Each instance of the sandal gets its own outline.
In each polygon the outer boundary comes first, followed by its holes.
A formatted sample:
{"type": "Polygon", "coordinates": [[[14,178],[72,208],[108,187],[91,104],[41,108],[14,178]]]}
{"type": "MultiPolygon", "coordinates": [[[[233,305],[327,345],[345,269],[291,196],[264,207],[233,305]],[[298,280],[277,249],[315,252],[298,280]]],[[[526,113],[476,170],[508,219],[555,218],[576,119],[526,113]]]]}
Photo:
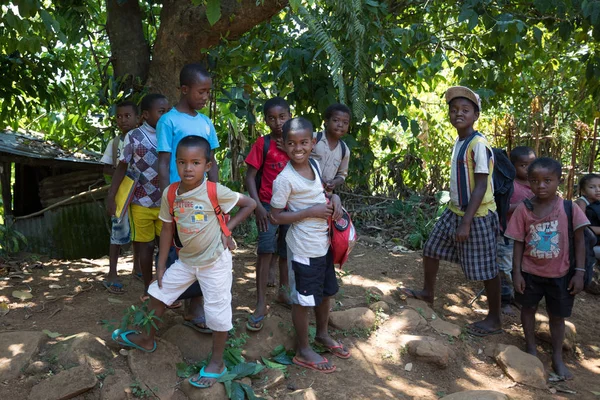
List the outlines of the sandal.
{"type": "Polygon", "coordinates": [[[249,315],[248,320],[246,323],[246,328],[251,331],[253,332],[257,332],[261,330],[265,324],[262,322],[265,318],[265,314],[259,317],[255,317],[253,314],[249,315]]]}
{"type": "Polygon", "coordinates": [[[121,331],[120,329],[116,329],[111,335],[112,339],[121,346],[134,348],[142,351],[147,353],[151,353],[155,351],[157,346],[156,341],[154,341],[153,349],[146,349],[130,341],[127,337],[130,333],[139,333],[133,330],[125,331],[121,331]]]}
{"type": "Polygon", "coordinates": [[[229,371],[226,366],[221,373],[215,373],[205,372],[205,367],[202,368],[197,377],[191,377],[187,380],[191,385],[200,388],[208,388],[215,384],[214,383],[210,385],[200,384],[198,381],[202,378],[206,378],[213,379],[217,380],[225,375],[229,371]]]}
{"type": "Polygon", "coordinates": [[[297,365],[308,369],[312,369],[319,372],[329,374],[327,373],[331,373],[335,371],[337,367],[333,364],[330,369],[320,369],[316,366],[326,364],[329,362],[327,358],[323,358],[323,361],[317,362],[311,362],[299,360],[296,356],[292,360],[293,363],[297,365]]]}
{"type": "Polygon", "coordinates": [[[201,333],[209,334],[213,333],[212,329],[208,328],[206,324],[206,320],[205,316],[203,316],[190,320],[185,320],[183,323],[184,326],[187,326],[201,333]],[[204,326],[199,326],[202,325],[204,326]]]}
{"type": "Polygon", "coordinates": [[[474,336],[483,337],[484,337],[503,333],[503,329],[499,328],[501,329],[492,330],[480,327],[474,323],[466,326],[466,332],[474,336]]]}
{"type": "Polygon", "coordinates": [[[109,293],[117,295],[122,295],[126,293],[123,284],[119,282],[115,282],[103,281],[102,284],[109,293]]]}
{"type": "Polygon", "coordinates": [[[338,344],[333,346],[328,346],[323,343],[317,338],[315,336],[315,341],[316,341],[318,345],[323,346],[328,351],[337,357],[343,359],[347,359],[351,357],[351,351],[345,347],[341,341],[337,341],[338,344]]]}

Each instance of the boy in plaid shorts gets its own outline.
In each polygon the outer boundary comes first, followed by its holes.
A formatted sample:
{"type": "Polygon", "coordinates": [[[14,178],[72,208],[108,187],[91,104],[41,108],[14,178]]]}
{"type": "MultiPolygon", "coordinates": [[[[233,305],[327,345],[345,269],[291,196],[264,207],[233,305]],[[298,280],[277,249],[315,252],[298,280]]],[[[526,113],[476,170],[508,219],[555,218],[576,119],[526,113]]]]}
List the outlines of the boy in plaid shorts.
{"type": "Polygon", "coordinates": [[[483,281],[487,295],[489,311],[486,318],[467,326],[467,332],[477,336],[484,336],[501,333],[500,306],[500,279],[496,262],[497,240],[499,225],[494,198],[492,176],[494,161],[492,149],[486,139],[472,127],[479,117],[481,105],[479,96],[467,87],[456,86],[448,89],[445,96],[448,104],[450,121],[459,134],[452,153],[450,189],[451,202],[434,227],[423,251],[424,285],[423,290],[417,291],[401,287],[400,294],[404,297],[412,297],[433,303],[436,278],[439,268],[439,261],[443,260],[460,264],[467,280],[483,281]]]}

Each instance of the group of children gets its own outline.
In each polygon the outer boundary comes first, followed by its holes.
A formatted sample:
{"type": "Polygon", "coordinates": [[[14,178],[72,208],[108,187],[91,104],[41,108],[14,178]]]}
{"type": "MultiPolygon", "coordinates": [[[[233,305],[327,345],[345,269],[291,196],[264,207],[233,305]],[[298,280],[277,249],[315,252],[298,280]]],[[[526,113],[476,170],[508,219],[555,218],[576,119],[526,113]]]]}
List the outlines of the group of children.
{"type": "MultiPolygon", "coordinates": [[[[347,175],[350,150],[340,139],[348,130],[351,114],[346,106],[337,103],[326,110],[324,132],[315,133],[312,124],[304,118],[292,118],[289,103],[277,96],[264,103],[264,116],[271,133],[257,139],[246,160],[248,167],[246,182],[249,197],[216,183],[219,169],[213,153],[219,144],[214,127],[209,118],[198,112],[208,103],[212,82],[210,76],[200,64],[188,64],[180,72],[180,100],[171,110],[166,98],[159,94],[147,94],[141,101],[141,122],[134,102],[117,104],[117,125],[122,133],[108,145],[104,160],[112,180],[107,199],[107,211],[113,218],[111,241],[111,268],[104,285],[111,293],[125,293],[115,270],[120,246],[131,240],[134,244],[134,261],[146,288],[141,300],[148,303],[155,316],[160,317],[167,307],[179,307],[182,299],[191,299],[185,318],[188,325],[201,332],[212,333],[213,342],[210,361],[189,383],[200,388],[210,387],[228,371],[222,359],[228,332],[232,329],[231,289],[232,285],[232,250],[235,246],[230,232],[254,211],[259,234],[256,269],[257,299],[255,311],[248,319],[247,328],[252,331],[259,331],[268,312],[266,290],[270,265],[279,264],[280,282],[277,301],[291,308],[298,343],[293,363],[325,373],[336,371],[333,363],[312,350],[308,343],[308,310],[314,307],[317,319],[317,341],[339,358],[349,358],[351,351],[328,335],[329,300],[338,289],[329,243],[328,219],[342,214],[340,198],[332,191],[342,183],[347,175]],[[117,192],[126,174],[134,177],[135,185],[127,216],[115,218],[117,192]],[[153,275],[152,260],[157,238],[159,242],[155,281],[153,275]],[[237,206],[238,210],[229,219],[224,216],[237,206]],[[321,165],[309,162],[310,157],[317,159],[321,165]]],[[[156,348],[155,329],[141,333],[134,330],[115,330],[111,337],[121,345],[152,353],[156,348]]]]}
{"type": "Polygon", "coordinates": [[[592,243],[587,244],[584,235],[590,227],[596,235],[600,234],[600,176],[592,174],[584,176],[579,185],[581,197],[573,203],[562,199],[556,191],[562,180],[562,167],[558,161],[547,157],[538,158],[530,147],[517,147],[510,152],[510,159],[516,170],[513,192],[507,217],[508,223],[504,233],[500,229],[494,199],[493,175],[494,171],[494,152],[484,136],[475,130],[474,125],[480,115],[481,103],[479,96],[468,88],[459,86],[448,89],[445,96],[449,109],[449,118],[458,135],[452,154],[449,206],[436,223],[423,249],[424,287],[420,291],[404,288],[399,289],[401,296],[416,298],[434,303],[435,285],[440,259],[460,264],[467,279],[484,282],[489,311],[484,319],[468,325],[467,330],[471,335],[484,336],[501,333],[501,313],[512,313],[511,302],[520,307],[527,352],[536,356],[535,329],[535,316],[539,302],[544,298],[549,319],[553,352],[552,366],[557,375],[565,379],[573,378],[562,359],[562,347],[565,331],[565,319],[571,315],[575,297],[584,287],[584,275],[589,262],[586,258],[586,245],[591,250],[592,243]]]}

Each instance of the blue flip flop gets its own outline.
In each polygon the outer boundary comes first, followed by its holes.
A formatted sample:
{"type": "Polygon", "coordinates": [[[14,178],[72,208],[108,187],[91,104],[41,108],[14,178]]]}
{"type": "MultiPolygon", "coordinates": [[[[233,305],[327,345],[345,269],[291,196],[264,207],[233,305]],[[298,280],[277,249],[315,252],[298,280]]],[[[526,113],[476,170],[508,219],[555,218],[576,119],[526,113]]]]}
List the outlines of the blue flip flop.
{"type": "Polygon", "coordinates": [[[191,328],[201,333],[209,334],[213,333],[212,329],[208,328],[206,324],[206,320],[205,316],[202,316],[189,321],[187,320],[183,322],[183,325],[191,328]],[[203,328],[197,325],[200,324],[206,326],[203,328]]]}
{"type": "Polygon", "coordinates": [[[130,341],[126,336],[132,333],[139,333],[133,330],[125,331],[121,331],[120,329],[116,329],[112,334],[112,339],[121,346],[129,347],[134,348],[140,350],[144,352],[150,353],[155,352],[157,345],[155,340],[154,342],[153,348],[149,350],[142,347],[130,341]]]}
{"type": "Polygon", "coordinates": [[[246,323],[246,328],[251,331],[256,332],[260,331],[263,327],[264,324],[262,323],[263,319],[264,321],[265,315],[263,315],[259,317],[255,317],[254,315],[250,314],[246,323]],[[252,326],[254,325],[259,325],[257,326],[252,326]]]}
{"type": "Polygon", "coordinates": [[[102,282],[102,284],[109,293],[119,295],[125,294],[125,292],[123,289],[123,284],[119,282],[110,282],[106,280],[102,282]]]}
{"type": "Polygon", "coordinates": [[[205,367],[202,367],[202,368],[197,377],[197,379],[192,379],[195,377],[190,377],[188,380],[191,385],[200,388],[208,388],[212,386],[213,385],[206,385],[198,383],[198,382],[201,378],[205,378],[218,379],[224,376],[228,371],[227,367],[224,367],[224,370],[220,373],[219,374],[215,373],[205,372],[205,367]]]}

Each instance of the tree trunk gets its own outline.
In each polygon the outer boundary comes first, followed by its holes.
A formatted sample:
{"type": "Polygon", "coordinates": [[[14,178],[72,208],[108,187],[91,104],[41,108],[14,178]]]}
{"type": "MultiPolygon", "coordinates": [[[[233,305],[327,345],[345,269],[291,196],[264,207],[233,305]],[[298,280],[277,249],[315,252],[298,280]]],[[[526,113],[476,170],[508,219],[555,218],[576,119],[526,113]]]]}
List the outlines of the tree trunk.
{"type": "Polygon", "coordinates": [[[160,18],[160,25],[154,47],[147,84],[152,91],[161,93],[167,96],[172,103],[178,99],[179,73],[182,66],[188,63],[201,61],[205,58],[202,51],[218,44],[223,36],[228,40],[236,40],[256,25],[269,19],[278,13],[288,4],[288,0],[264,0],[257,6],[257,0],[220,0],[221,6],[221,16],[218,22],[212,26],[208,23],[205,6],[194,6],[190,0],[164,0],[160,18]]]}
{"type": "Polygon", "coordinates": [[[142,21],[142,14],[137,0],[106,0],[107,14],[107,22],[106,26],[111,49],[111,59],[115,77],[122,78],[121,89],[126,90],[131,89],[140,90],[146,82],[150,65],[150,48],[144,36],[142,21]]]}

